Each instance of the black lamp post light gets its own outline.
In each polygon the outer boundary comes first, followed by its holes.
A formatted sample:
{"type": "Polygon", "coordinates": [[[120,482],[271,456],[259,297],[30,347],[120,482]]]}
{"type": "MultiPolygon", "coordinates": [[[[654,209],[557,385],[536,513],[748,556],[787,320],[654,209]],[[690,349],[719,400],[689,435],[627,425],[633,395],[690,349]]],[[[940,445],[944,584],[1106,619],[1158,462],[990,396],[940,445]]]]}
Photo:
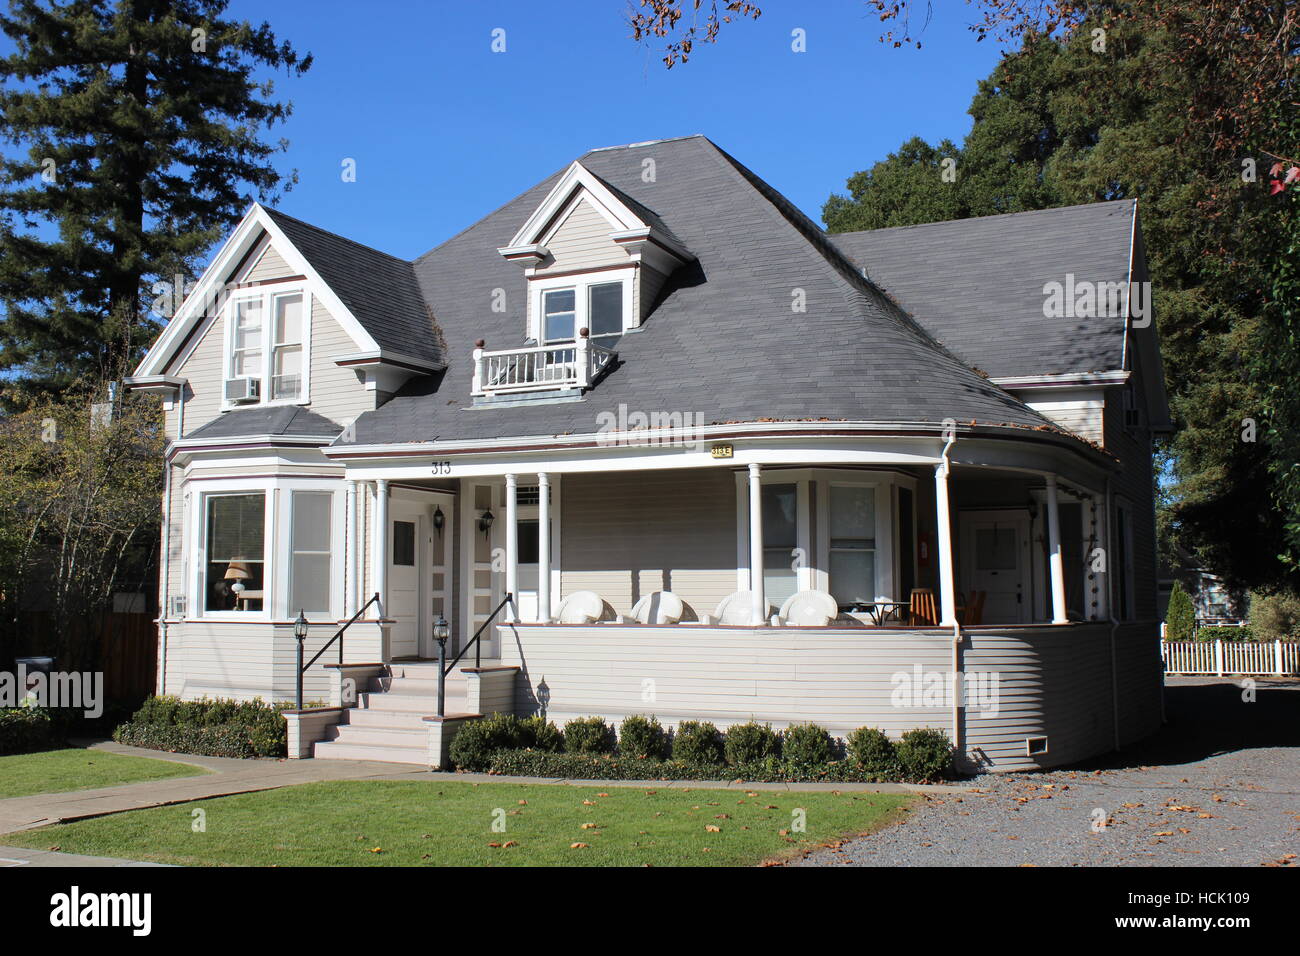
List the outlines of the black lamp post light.
{"type": "Polygon", "coordinates": [[[437,713],[439,717],[445,716],[445,693],[446,645],[450,632],[450,626],[441,614],[433,627],[433,635],[438,644],[438,690],[437,713]]]}
{"type": "Polygon", "coordinates": [[[301,608],[299,614],[293,625],[293,632],[297,643],[296,648],[296,710],[303,710],[303,673],[304,643],[308,633],[309,623],[305,616],[304,612],[301,608]]]}

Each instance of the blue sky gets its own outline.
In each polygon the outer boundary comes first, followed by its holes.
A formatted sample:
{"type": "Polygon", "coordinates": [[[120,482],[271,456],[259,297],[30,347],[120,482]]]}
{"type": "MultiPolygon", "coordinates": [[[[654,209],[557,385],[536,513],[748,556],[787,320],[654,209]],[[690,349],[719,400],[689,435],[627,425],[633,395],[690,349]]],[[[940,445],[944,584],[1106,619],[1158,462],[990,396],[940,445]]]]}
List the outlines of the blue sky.
{"type": "Polygon", "coordinates": [[[277,79],[277,93],[293,101],[295,114],[272,134],[292,141],[276,165],[299,172],[300,182],[278,205],[292,215],[409,259],[458,232],[591,148],[702,132],[785,193],[819,223],[822,202],[854,172],[883,157],[911,135],[959,140],[970,129],[967,107],[978,83],[996,64],[1000,50],[967,31],[973,12],[958,0],[938,0],[920,51],[884,47],[875,17],[861,0],[771,0],[759,21],[725,25],[717,45],[700,45],[689,63],[665,70],[657,45],[643,48],[629,38],[626,0],[357,3],[353,0],[232,0],[230,15],[270,21],[279,36],[317,58],[307,76],[277,79]],[[344,183],[340,174],[344,158],[356,159],[357,181],[344,183]],[[806,30],[807,52],[791,52],[792,30],[806,30]],[[504,29],[506,52],[492,53],[492,30],[504,29]]]}

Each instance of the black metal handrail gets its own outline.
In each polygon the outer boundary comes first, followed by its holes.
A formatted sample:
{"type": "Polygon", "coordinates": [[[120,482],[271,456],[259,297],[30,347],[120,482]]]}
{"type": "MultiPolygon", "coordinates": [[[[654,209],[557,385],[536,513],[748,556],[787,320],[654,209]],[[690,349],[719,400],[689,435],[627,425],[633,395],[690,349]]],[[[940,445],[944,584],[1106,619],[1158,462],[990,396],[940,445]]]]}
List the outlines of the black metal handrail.
{"type": "Polygon", "coordinates": [[[297,667],[296,688],[296,708],[300,711],[303,707],[303,675],[337,640],[338,644],[338,665],[343,666],[344,651],[342,638],[345,631],[354,623],[373,605],[379,602],[380,595],[376,592],[347,622],[342,625],[329,641],[325,643],[307,664],[303,664],[303,657],[304,639],[299,639],[297,645],[296,663],[297,667]]]}
{"type": "Polygon", "coordinates": [[[439,668],[437,714],[440,718],[445,716],[445,679],[466,653],[471,645],[475,647],[475,669],[481,667],[481,635],[493,622],[502,609],[512,601],[513,594],[508,592],[471,638],[460,650],[450,663],[444,665],[446,637],[439,639],[439,668]]]}

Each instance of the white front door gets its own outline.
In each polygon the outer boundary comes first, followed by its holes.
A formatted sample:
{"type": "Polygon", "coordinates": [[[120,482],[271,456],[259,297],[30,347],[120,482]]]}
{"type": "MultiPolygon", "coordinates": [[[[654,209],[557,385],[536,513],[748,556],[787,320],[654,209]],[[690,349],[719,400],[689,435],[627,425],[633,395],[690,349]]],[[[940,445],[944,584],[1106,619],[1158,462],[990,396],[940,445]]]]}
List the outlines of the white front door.
{"type": "Polygon", "coordinates": [[[982,617],[983,624],[1029,623],[1032,604],[1029,592],[1030,542],[1028,512],[1019,510],[963,512],[960,518],[962,561],[961,587],[969,601],[970,591],[984,591],[986,595],[982,617]]]}
{"type": "Polygon", "coordinates": [[[419,637],[424,627],[420,596],[422,592],[421,583],[425,549],[423,545],[427,537],[423,508],[394,498],[390,503],[388,547],[387,615],[392,621],[389,634],[389,653],[392,658],[408,658],[419,656],[419,637]]]}

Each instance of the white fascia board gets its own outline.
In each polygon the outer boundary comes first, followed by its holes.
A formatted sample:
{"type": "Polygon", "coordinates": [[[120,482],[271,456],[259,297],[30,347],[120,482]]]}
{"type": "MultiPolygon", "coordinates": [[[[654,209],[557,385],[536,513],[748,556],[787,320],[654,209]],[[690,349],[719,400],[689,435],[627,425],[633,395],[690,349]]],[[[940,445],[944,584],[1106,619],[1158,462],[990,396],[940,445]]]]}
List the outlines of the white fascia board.
{"type": "Polygon", "coordinates": [[[258,204],[253,204],[213,258],[191,294],[187,296],[162,333],[141,362],[132,377],[145,377],[162,374],[166,362],[194,323],[203,318],[203,304],[217,299],[212,293],[213,287],[223,282],[222,277],[244,256],[258,239],[258,204]]]}
{"type": "Polygon", "coordinates": [[[161,375],[150,375],[148,376],[132,376],[124,378],[123,383],[130,390],[147,393],[168,394],[179,391],[189,383],[187,379],[175,376],[161,375]]]}
{"type": "Polygon", "coordinates": [[[407,366],[417,371],[436,371],[446,367],[445,363],[440,363],[417,357],[384,349],[374,349],[336,356],[334,362],[340,366],[357,367],[388,364],[407,366]]]}
{"type": "Polygon", "coordinates": [[[648,226],[578,161],[574,161],[540,205],[534,211],[504,249],[513,249],[534,245],[541,241],[541,233],[547,224],[569,202],[575,189],[583,189],[594,201],[593,205],[610,223],[615,230],[629,230],[648,226]]]}
{"type": "Polygon", "coordinates": [[[1105,372],[1083,373],[1067,373],[1043,375],[995,377],[988,380],[1006,390],[1021,390],[1121,385],[1127,382],[1132,373],[1126,370],[1114,370],[1105,372]]]}
{"type": "MultiPolygon", "coordinates": [[[[505,456],[524,457],[534,461],[568,455],[570,470],[607,470],[613,460],[633,455],[639,460],[623,467],[636,468],[720,465],[789,462],[789,451],[775,450],[770,454],[755,447],[735,449],[733,459],[713,459],[707,447],[697,452],[691,447],[728,439],[770,443],[797,442],[804,460],[844,461],[848,450],[866,440],[888,443],[888,448],[859,448],[861,463],[930,464],[940,459],[944,425],[933,423],[771,422],[706,426],[698,428],[667,428],[557,436],[531,436],[503,439],[364,445],[333,445],[322,450],[327,459],[354,461],[361,459],[380,469],[406,460],[452,456],[459,460],[469,457],[493,460],[480,474],[499,473],[505,456]],[[387,465],[378,460],[393,458],[387,465]]],[[[958,447],[968,447],[971,442],[1004,446],[1009,438],[1033,438],[1030,444],[1020,440],[1015,445],[1063,455],[1076,462],[1102,455],[1067,435],[1006,426],[958,427],[958,447]]]]}
{"type": "Polygon", "coordinates": [[[221,302],[225,276],[265,233],[288,264],[307,278],[309,291],[324,304],[331,315],[363,351],[378,351],[378,345],[267,213],[260,204],[254,203],[214,257],[198,283],[134,373],[134,378],[161,374],[167,360],[193,325],[205,316],[204,304],[221,302]]]}

